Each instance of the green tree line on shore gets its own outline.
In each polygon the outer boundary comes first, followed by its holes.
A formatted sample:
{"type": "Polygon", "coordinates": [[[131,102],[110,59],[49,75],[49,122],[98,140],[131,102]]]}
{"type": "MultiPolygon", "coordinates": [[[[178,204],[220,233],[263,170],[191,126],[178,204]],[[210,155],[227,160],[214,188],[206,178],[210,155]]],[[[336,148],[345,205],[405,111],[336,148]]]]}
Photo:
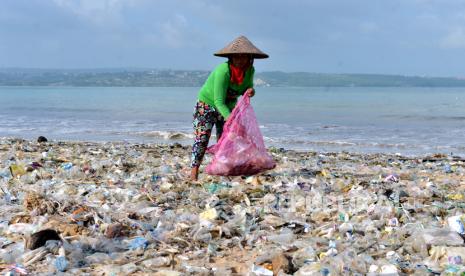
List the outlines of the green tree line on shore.
{"type": "MultiPolygon", "coordinates": [[[[168,70],[140,69],[79,69],[74,70],[58,69],[13,69],[0,69],[0,86],[87,86],[158,87],[200,87],[208,76],[209,72],[200,70],[168,70]]],[[[255,83],[260,86],[283,87],[363,87],[369,86],[380,87],[465,87],[465,78],[408,76],[373,74],[338,74],[295,72],[291,73],[275,71],[276,72],[257,72],[255,76],[255,83]]]]}

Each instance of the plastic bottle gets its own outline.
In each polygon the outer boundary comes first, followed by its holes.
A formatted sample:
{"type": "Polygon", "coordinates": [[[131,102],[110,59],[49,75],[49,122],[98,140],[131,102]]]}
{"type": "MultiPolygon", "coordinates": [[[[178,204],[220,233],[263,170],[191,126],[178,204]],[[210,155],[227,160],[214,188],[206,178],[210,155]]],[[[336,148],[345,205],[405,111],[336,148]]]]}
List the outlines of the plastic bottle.
{"type": "Polygon", "coordinates": [[[427,245],[423,238],[420,236],[415,236],[417,237],[413,237],[412,245],[412,249],[416,252],[421,256],[425,258],[428,257],[428,250],[427,245]]]}

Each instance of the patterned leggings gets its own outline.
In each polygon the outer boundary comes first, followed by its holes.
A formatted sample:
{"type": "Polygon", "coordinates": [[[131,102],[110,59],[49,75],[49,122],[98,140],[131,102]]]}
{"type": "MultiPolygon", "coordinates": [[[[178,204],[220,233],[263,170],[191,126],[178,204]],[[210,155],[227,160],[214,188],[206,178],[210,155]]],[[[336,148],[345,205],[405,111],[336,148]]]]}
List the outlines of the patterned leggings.
{"type": "Polygon", "coordinates": [[[214,108],[207,104],[200,101],[197,101],[193,117],[194,117],[193,123],[195,139],[192,147],[191,162],[191,167],[198,167],[201,163],[207,148],[212,131],[213,126],[216,125],[216,136],[218,141],[223,131],[224,122],[224,118],[214,108]]]}

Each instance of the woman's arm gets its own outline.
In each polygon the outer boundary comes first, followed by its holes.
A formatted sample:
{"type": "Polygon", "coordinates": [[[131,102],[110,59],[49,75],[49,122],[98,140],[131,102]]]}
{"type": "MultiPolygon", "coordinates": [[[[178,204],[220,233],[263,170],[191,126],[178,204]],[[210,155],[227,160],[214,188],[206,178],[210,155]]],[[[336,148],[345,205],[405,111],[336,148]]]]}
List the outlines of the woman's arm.
{"type": "Polygon", "coordinates": [[[215,106],[219,113],[223,116],[226,121],[230,114],[230,111],[225,102],[226,102],[226,93],[229,81],[229,77],[223,72],[219,71],[218,73],[217,71],[214,80],[213,88],[214,102],[215,106]]]}
{"type": "Polygon", "coordinates": [[[254,74],[255,70],[253,66],[252,66],[250,70],[251,70],[248,88],[246,91],[246,93],[249,97],[253,97],[255,94],[254,84],[253,82],[254,78],[254,74]]]}

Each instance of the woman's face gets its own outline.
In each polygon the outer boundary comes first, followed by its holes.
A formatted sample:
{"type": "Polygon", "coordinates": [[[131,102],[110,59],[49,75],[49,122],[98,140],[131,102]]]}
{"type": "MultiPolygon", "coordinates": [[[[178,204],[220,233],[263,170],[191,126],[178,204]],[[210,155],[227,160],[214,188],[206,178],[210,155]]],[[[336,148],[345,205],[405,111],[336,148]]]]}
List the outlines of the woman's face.
{"type": "Polygon", "coordinates": [[[245,54],[238,54],[236,55],[232,55],[231,57],[231,61],[232,63],[235,67],[244,68],[244,69],[248,67],[251,63],[251,59],[249,55],[245,54]]]}

